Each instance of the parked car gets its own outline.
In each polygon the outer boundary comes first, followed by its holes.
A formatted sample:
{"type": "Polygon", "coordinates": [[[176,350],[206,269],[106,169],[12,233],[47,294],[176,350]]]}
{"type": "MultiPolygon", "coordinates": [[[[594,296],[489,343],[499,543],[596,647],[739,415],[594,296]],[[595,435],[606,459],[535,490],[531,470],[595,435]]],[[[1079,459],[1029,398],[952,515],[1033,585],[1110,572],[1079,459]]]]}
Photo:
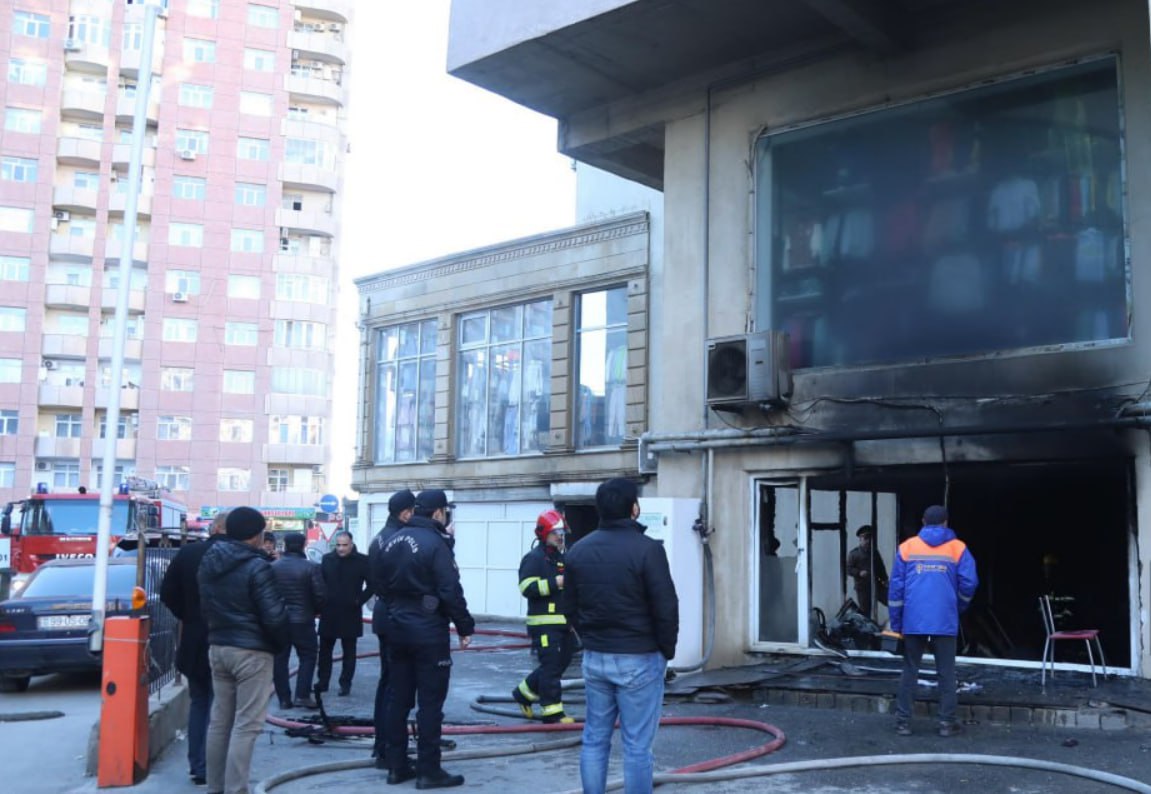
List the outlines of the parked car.
{"type": "MultiPolygon", "coordinates": [[[[50,560],[33,572],[20,592],[8,600],[0,602],[0,692],[18,692],[26,690],[33,675],[100,670],[102,661],[88,652],[88,633],[95,569],[95,559],[50,560]]],[[[109,559],[106,615],[110,617],[133,614],[131,604],[136,578],[136,558],[109,559]]]]}

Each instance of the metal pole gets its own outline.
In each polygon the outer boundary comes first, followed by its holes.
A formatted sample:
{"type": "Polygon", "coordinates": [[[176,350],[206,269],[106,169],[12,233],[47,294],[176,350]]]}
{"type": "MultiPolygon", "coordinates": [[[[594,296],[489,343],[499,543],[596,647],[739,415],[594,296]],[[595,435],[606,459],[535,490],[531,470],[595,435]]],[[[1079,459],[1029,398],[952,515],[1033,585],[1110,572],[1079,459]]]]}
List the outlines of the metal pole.
{"type": "MultiPolygon", "coordinates": [[[[138,72],[130,151],[128,180],[116,307],[113,326],[114,330],[105,427],[105,444],[102,466],[103,473],[100,489],[92,611],[89,627],[89,652],[97,654],[103,650],[105,616],[107,597],[107,577],[113,501],[117,435],[120,413],[123,364],[134,249],[146,127],[146,117],[153,75],[152,63],[156,22],[160,12],[159,5],[149,3],[144,6],[144,16],[140,68],[138,72]]],[[[140,535],[137,543],[144,543],[144,538],[140,535]]]]}

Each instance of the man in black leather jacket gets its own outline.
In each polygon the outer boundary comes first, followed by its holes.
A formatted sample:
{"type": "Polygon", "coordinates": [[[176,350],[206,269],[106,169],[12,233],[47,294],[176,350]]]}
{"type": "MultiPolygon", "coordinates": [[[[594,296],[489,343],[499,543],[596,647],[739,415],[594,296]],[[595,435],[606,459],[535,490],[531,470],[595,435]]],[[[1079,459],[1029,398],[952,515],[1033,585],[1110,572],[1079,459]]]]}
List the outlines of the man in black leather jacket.
{"type": "Polygon", "coordinates": [[[287,607],[291,644],[276,656],[274,668],[274,682],[281,709],[293,707],[289,669],[291,647],[295,648],[299,662],[296,680],[294,705],[306,708],[318,708],[312,696],[312,686],[318,652],[315,618],[324,604],[326,589],[319,564],[310,561],[304,554],[306,536],[298,531],[284,534],[284,551],[279,560],[272,564],[272,569],[287,607]]]}
{"type": "Polygon", "coordinates": [[[210,792],[247,792],[254,744],[263,728],[268,706],[268,691],[272,680],[273,656],[288,642],[288,618],[269,560],[261,548],[265,520],[258,510],[241,506],[229,512],[226,521],[227,540],[213,544],[205,554],[196,576],[201,596],[201,612],[208,629],[209,655],[214,696],[207,736],[207,785],[210,792]]]}
{"type": "Polygon", "coordinates": [[[447,543],[444,522],[449,505],[443,490],[421,491],[415,504],[415,515],[386,541],[379,558],[379,584],[387,604],[387,625],[391,692],[387,702],[385,722],[385,755],[389,784],[398,784],[417,776],[417,788],[428,789],[463,785],[464,776],[449,774],[441,765],[442,708],[448,692],[451,664],[449,623],[455,623],[461,648],[467,648],[476,626],[466,604],[452,550],[447,543]],[[407,759],[407,717],[418,699],[416,766],[407,759]]]}

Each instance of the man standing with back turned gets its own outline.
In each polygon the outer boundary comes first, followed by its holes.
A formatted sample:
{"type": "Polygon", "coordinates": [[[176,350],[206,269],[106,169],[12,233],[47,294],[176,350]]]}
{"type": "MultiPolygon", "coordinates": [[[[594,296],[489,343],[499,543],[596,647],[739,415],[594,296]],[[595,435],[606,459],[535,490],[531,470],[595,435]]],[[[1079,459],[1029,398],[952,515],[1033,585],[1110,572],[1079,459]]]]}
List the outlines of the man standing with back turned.
{"type": "Polygon", "coordinates": [[[947,737],[959,733],[961,729],[956,720],[957,696],[955,662],[960,615],[969,605],[978,585],[975,560],[965,545],[948,526],[948,511],[944,506],[932,505],[924,512],[921,532],[899,545],[891,578],[888,604],[891,629],[904,635],[903,665],[896,706],[896,732],[900,735],[911,735],[910,721],[913,711],[913,698],[922,657],[929,640],[934,654],[939,682],[939,735],[947,737]]]}
{"type": "Polygon", "coordinates": [[[653,747],[661,712],[666,663],[674,657],[678,633],[678,599],[663,545],[643,535],[646,528],[636,520],[640,513],[635,483],[619,477],[602,483],[595,494],[600,526],[571,547],[565,561],[564,612],[582,640],[586,703],[586,715],[580,759],[580,772],[584,794],[601,794],[605,791],[613,729],[618,717],[623,741],[624,791],[628,794],[651,792],[653,783],[653,747]]]}

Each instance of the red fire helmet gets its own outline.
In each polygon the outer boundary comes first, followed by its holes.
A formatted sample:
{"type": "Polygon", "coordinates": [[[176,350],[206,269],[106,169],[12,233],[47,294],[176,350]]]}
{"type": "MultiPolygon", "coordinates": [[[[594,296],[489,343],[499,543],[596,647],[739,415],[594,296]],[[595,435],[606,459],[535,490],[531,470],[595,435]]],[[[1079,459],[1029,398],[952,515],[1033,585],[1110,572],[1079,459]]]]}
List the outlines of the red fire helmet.
{"type": "Polygon", "coordinates": [[[540,543],[546,543],[547,538],[553,531],[566,532],[566,526],[562,514],[558,511],[553,509],[544,512],[539,515],[535,529],[535,534],[540,543]]]}

